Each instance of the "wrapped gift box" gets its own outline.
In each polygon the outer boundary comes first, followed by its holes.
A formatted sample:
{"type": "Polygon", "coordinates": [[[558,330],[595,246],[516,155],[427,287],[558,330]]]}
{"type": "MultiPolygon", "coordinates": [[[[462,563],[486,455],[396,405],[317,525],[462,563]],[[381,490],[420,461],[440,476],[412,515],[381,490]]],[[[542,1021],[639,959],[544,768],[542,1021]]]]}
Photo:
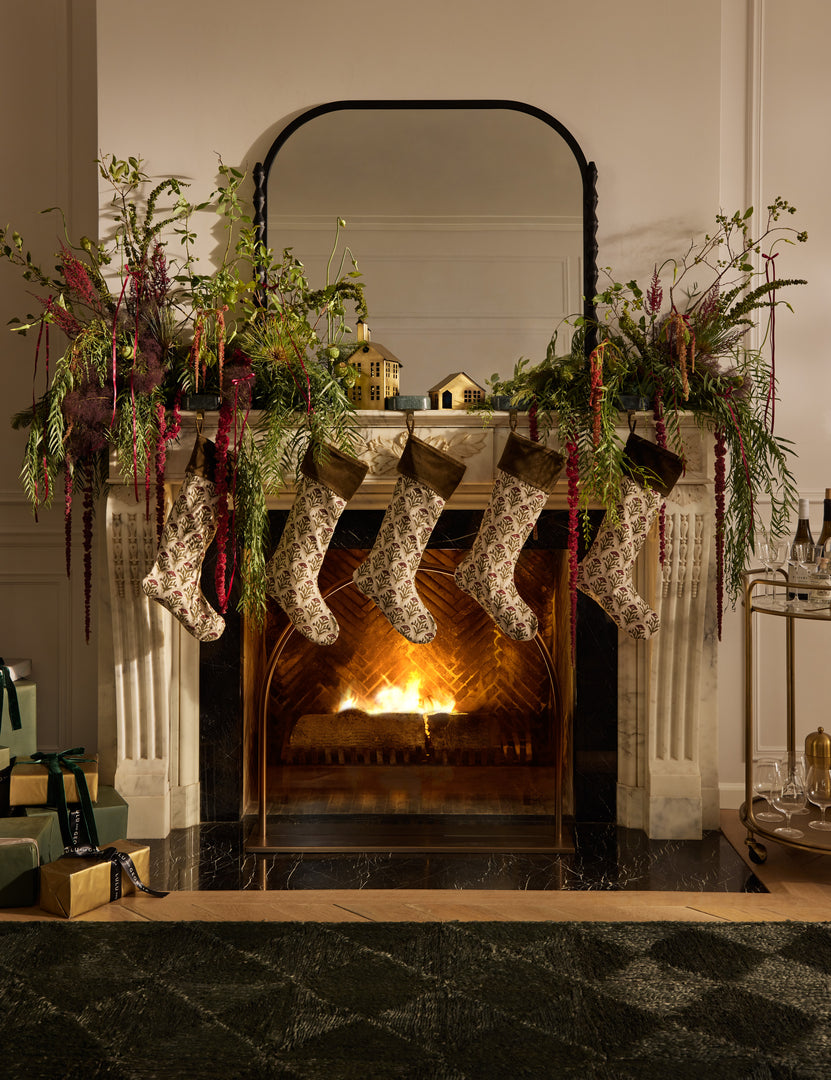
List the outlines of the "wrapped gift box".
{"type": "MultiPolygon", "coordinates": [[[[9,802],[11,806],[26,806],[43,805],[47,803],[49,770],[38,761],[18,760],[11,770],[9,802]]],[[[97,757],[86,757],[76,759],[84,775],[92,802],[96,802],[98,791],[98,764],[97,757]]],[[[75,777],[69,769],[62,767],[67,804],[80,801],[77,789],[75,777]]]]}
{"type": "Polygon", "coordinates": [[[9,907],[31,907],[37,902],[38,884],[39,850],[33,838],[0,838],[0,908],[9,907]]]}
{"type": "Polygon", "coordinates": [[[2,714],[0,714],[0,742],[9,748],[12,757],[25,757],[35,752],[37,748],[36,713],[36,683],[30,680],[22,680],[14,683],[14,688],[17,698],[21,723],[21,729],[13,729],[10,711],[8,692],[4,684],[2,691],[2,714]]]}
{"type": "Polygon", "coordinates": [[[37,903],[38,882],[38,864],[63,854],[63,849],[57,819],[45,816],[39,818],[13,817],[0,818],[0,907],[20,907],[31,906],[37,903]]]}
{"type": "Polygon", "coordinates": [[[31,659],[4,659],[0,658],[0,666],[7,669],[13,681],[17,682],[21,680],[30,678],[32,671],[32,663],[31,659]]]}
{"type": "MultiPolygon", "coordinates": [[[[42,867],[40,877],[40,907],[50,913],[65,917],[73,917],[107,904],[120,895],[129,895],[137,891],[127,872],[118,866],[113,874],[113,863],[107,858],[81,858],[73,856],[65,856],[42,867]]],[[[107,846],[129,855],[140,879],[145,883],[149,873],[149,846],[122,840],[107,846]]],[[[20,820],[34,821],[35,817],[20,820]]]]}
{"type": "MultiPolygon", "coordinates": [[[[104,785],[98,785],[97,799],[92,805],[99,846],[104,846],[112,843],[127,834],[128,818],[128,804],[114,788],[104,785]]],[[[81,833],[81,810],[79,804],[69,803],[68,807],[69,821],[72,846],[78,846],[87,840],[81,833]]],[[[60,841],[60,830],[57,817],[57,812],[54,808],[42,806],[26,806],[22,812],[27,816],[50,815],[55,818],[55,828],[60,841]]],[[[53,858],[59,857],[63,852],[63,843],[61,849],[53,858]]]]}

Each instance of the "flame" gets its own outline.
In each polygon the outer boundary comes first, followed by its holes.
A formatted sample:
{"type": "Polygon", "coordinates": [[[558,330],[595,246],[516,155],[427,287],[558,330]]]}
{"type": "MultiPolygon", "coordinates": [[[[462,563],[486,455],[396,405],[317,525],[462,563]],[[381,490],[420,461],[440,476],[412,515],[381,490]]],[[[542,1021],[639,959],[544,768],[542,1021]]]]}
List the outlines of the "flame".
{"type": "Polygon", "coordinates": [[[361,702],[350,689],[342,699],[338,710],[359,709],[369,714],[388,713],[418,713],[424,715],[439,713],[453,713],[456,703],[451,697],[444,700],[421,696],[421,680],[417,674],[411,674],[405,686],[387,686],[379,690],[372,702],[361,702]]]}

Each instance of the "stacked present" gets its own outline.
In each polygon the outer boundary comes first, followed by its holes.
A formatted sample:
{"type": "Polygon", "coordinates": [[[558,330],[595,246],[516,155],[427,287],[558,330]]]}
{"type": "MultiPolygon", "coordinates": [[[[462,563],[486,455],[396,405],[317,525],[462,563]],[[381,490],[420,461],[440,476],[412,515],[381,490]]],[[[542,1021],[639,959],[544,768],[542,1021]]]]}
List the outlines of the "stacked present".
{"type": "Polygon", "coordinates": [[[32,669],[28,662],[5,662],[0,658],[0,686],[2,710],[0,732],[0,907],[21,907],[36,904],[39,891],[41,908],[70,918],[137,890],[164,896],[142,884],[149,872],[149,847],[126,841],[128,806],[114,788],[99,784],[97,758],[77,748],[58,753],[37,752],[35,684],[27,678],[32,669]]]}

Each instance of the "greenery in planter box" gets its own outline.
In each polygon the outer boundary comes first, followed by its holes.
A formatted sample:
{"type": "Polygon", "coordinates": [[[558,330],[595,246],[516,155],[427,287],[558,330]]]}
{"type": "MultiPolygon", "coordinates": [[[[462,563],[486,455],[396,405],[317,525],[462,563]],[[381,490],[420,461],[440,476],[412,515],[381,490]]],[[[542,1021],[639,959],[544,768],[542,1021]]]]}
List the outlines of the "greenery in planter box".
{"type": "Polygon", "coordinates": [[[776,277],[775,261],[781,244],[806,241],[808,235],[783,223],[796,209],[779,197],[767,207],[757,232],[753,227],[753,210],[717,215],[714,231],[657,267],[647,288],[632,280],[621,284],[608,270],[609,283],[595,298],[597,317],[590,325],[582,317],[570,321],[575,330],[567,353],[559,353],[556,332],[541,363],[520,359],[510,379],[494,375],[490,381],[492,392],[531,401],[532,421],[546,429],[556,423],[561,444],[568,449],[572,478],[571,504],[601,503],[612,512],[619,499],[623,446],[618,434],[621,395],[633,394],[647,399],[654,413],[658,442],[684,456],[679,424],[681,414],[690,413],[715,440],[719,624],[723,591],[735,602],[752,547],[760,495],[769,496],[771,507],[770,531],[778,535],[787,531],[797,496],[790,465],[791,443],[775,433],[776,380],[774,331],[777,308],[790,306],[780,294],[804,280],[776,277]],[[758,326],[758,341],[748,342],[749,332],[758,326]]]}

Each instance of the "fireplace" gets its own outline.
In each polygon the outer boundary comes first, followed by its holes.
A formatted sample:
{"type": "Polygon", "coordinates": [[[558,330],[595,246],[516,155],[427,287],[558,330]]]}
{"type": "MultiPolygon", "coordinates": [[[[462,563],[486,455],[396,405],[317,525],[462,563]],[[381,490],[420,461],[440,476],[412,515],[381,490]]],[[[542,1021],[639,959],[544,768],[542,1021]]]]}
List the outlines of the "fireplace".
{"type": "MultiPolygon", "coordinates": [[[[694,423],[685,432],[688,466],[665,511],[667,559],[659,566],[657,536],[651,537],[638,561],[635,585],[662,615],[662,631],[648,644],[619,633],[593,601],[578,597],[576,671],[571,668],[568,612],[557,608],[565,599],[565,490],[554,493],[520,559],[518,587],[542,618],[541,642],[525,644],[518,659],[481,609],[448,583],[448,575],[474,537],[508,430],[508,415],[498,414],[488,421],[462,413],[442,412],[440,419],[417,413],[417,434],[467,462],[466,478],[444,511],[424,559],[417,586],[451,648],[437,661],[430,646],[409,646],[350,584],[351,570],[371,546],[394,485],[396,459],[406,438],[400,413],[362,414],[363,452],[371,471],[341,520],[320,575],[343,633],[323,665],[324,649],[303,644],[295,632],[274,656],[286,625],[280,612],[271,612],[264,634],[257,634],[230,612],[224,637],[200,649],[138,586],[153,557],[152,527],[114,476],[107,508],[108,581],[106,590],[112,634],[111,681],[102,682],[102,699],[118,724],[101,729],[101,760],[131,804],[131,832],[137,836],[165,835],[171,827],[256,813],[261,760],[257,738],[260,689],[268,691],[266,771],[283,770],[363,770],[353,790],[380,789],[383,771],[395,770],[399,804],[411,809],[425,796],[425,784],[405,782],[406,770],[492,770],[480,786],[489,792],[500,769],[512,769],[531,806],[539,790],[547,814],[545,770],[560,771],[563,814],[644,828],[653,837],[691,838],[718,824],[716,741],[711,465],[694,423]],[[384,738],[362,704],[353,716],[364,735],[340,713],[340,694],[352,689],[367,698],[379,682],[408,680],[412,668],[428,693],[449,691],[469,723],[445,711],[431,719],[403,711],[408,730],[384,738]],[[489,669],[505,667],[506,677],[481,684],[482,654],[489,669]],[[466,634],[478,645],[472,660],[457,654],[466,634]],[[395,657],[395,673],[370,662],[372,654],[395,657]],[[294,690],[286,689],[292,665],[300,674],[294,690]],[[306,686],[302,672],[315,672],[314,686],[306,686]],[[329,733],[315,747],[313,731],[329,733]]],[[[186,418],[179,448],[169,455],[171,493],[191,451],[195,418],[186,418]]],[[[274,505],[276,537],[293,495],[287,490],[274,505]]],[[[493,807],[473,801],[474,811],[486,816],[493,807]]],[[[292,782],[293,798],[301,799],[305,784],[292,782]]],[[[604,511],[592,511],[595,526],[604,511]]]]}

